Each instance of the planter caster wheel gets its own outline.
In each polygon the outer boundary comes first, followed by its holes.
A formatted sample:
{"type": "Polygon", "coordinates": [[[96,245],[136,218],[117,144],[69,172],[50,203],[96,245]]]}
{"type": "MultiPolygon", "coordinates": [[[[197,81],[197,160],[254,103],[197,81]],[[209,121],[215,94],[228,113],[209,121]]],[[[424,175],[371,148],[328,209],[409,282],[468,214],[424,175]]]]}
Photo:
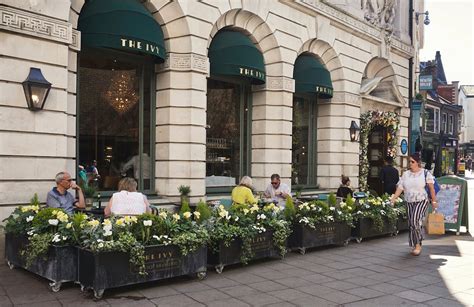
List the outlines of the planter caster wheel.
{"type": "Polygon", "coordinates": [[[85,293],[87,290],[87,288],[83,285],[81,283],[80,287],[80,291],[83,293],[85,293]]]}
{"type": "Polygon", "coordinates": [[[349,244],[349,240],[345,240],[343,243],[343,246],[348,246],[349,244]]]}
{"type": "Polygon", "coordinates": [[[221,274],[223,272],[224,266],[225,265],[221,264],[216,266],[215,267],[216,273],[221,274]]]}
{"type": "Polygon", "coordinates": [[[363,242],[362,241],[362,238],[360,237],[361,238],[356,238],[356,242],[359,243],[363,242]]]}
{"type": "Polygon", "coordinates": [[[306,251],[306,248],[302,247],[304,248],[298,248],[298,250],[301,255],[305,255],[306,251]]]}
{"type": "Polygon", "coordinates": [[[96,290],[94,288],[94,298],[98,300],[100,300],[102,297],[104,293],[104,289],[96,290]]]}
{"type": "Polygon", "coordinates": [[[9,261],[7,261],[7,265],[9,268],[9,269],[13,270],[16,266],[12,263],[9,261]]]}
{"type": "MultiPolygon", "coordinates": [[[[206,278],[207,274],[207,272],[198,272],[197,274],[197,278],[200,280],[204,280],[206,278]]],[[[217,272],[217,269],[216,270],[217,272]]]]}
{"type": "Polygon", "coordinates": [[[61,282],[53,282],[49,284],[50,287],[53,293],[54,292],[56,293],[60,291],[62,284],[61,282]]]}

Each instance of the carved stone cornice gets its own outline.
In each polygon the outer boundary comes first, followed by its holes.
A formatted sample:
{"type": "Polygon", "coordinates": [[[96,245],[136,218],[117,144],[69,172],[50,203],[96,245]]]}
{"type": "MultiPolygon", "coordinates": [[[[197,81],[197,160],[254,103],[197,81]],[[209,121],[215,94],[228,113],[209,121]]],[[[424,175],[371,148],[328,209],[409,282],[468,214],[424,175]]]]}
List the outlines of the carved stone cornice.
{"type": "Polygon", "coordinates": [[[281,77],[283,76],[277,77],[267,76],[266,79],[266,83],[262,85],[254,86],[252,87],[254,91],[261,91],[265,90],[272,91],[284,91],[294,93],[295,89],[295,83],[294,79],[286,77],[281,77]]]}
{"type": "Polygon", "coordinates": [[[5,6],[0,4],[0,29],[32,36],[67,44],[73,44],[73,31],[71,23],[52,18],[5,6]]]}
{"type": "Polygon", "coordinates": [[[80,51],[81,49],[81,32],[77,30],[73,29],[72,32],[72,41],[70,45],[69,44],[69,48],[73,50],[80,51]]]}
{"type": "Polygon", "coordinates": [[[206,56],[190,53],[184,54],[168,53],[165,62],[161,65],[161,69],[165,71],[167,70],[176,71],[193,71],[209,75],[209,61],[206,56]]]}
{"type": "MultiPolygon", "coordinates": [[[[325,15],[341,23],[366,35],[379,42],[387,35],[385,30],[380,29],[370,24],[331,6],[318,0],[294,0],[296,4],[298,4],[317,13],[325,15]]],[[[390,42],[390,46],[407,55],[412,56],[414,51],[413,47],[404,43],[392,36],[390,42]]]]}

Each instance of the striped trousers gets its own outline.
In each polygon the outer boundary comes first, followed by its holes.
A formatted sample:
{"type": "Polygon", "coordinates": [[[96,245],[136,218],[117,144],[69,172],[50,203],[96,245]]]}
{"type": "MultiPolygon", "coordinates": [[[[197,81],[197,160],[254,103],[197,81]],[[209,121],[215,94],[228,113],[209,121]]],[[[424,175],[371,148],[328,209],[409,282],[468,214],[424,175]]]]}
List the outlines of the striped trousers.
{"type": "Polygon", "coordinates": [[[412,248],[417,244],[421,245],[423,238],[423,219],[425,216],[429,201],[430,200],[426,199],[418,202],[407,202],[407,212],[409,228],[409,244],[412,248]]]}

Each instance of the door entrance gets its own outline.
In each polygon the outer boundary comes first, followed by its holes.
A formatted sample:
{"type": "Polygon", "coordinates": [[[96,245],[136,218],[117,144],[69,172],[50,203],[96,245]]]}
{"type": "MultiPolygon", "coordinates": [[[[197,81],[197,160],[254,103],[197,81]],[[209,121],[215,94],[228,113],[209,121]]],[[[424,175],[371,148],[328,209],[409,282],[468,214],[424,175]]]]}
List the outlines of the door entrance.
{"type": "Polygon", "coordinates": [[[367,181],[369,190],[371,190],[379,195],[383,195],[383,187],[382,183],[380,179],[380,173],[382,168],[384,164],[384,160],[387,153],[388,146],[387,135],[387,128],[382,126],[375,126],[369,135],[368,150],[369,171],[367,181]]]}

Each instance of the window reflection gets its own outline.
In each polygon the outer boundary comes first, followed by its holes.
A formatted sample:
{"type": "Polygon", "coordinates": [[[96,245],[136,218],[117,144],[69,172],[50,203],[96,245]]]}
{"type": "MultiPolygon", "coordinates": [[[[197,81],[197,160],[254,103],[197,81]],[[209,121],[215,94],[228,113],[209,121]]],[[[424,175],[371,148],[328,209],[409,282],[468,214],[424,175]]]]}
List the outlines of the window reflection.
{"type": "Polygon", "coordinates": [[[149,64],[145,66],[143,61],[135,61],[131,55],[126,58],[107,52],[81,51],[78,86],[78,118],[79,152],[78,163],[86,167],[89,183],[95,185],[102,191],[117,191],[117,184],[121,177],[127,176],[136,178],[139,183],[139,190],[151,190],[151,184],[150,180],[152,171],[151,150],[151,88],[152,72],[149,64]],[[98,175],[94,175],[93,161],[95,161],[98,175]]]}
{"type": "Polygon", "coordinates": [[[292,152],[292,185],[308,185],[308,179],[309,159],[310,157],[309,146],[310,120],[309,122],[310,114],[310,108],[309,101],[301,98],[295,98],[293,105],[292,152]]]}

